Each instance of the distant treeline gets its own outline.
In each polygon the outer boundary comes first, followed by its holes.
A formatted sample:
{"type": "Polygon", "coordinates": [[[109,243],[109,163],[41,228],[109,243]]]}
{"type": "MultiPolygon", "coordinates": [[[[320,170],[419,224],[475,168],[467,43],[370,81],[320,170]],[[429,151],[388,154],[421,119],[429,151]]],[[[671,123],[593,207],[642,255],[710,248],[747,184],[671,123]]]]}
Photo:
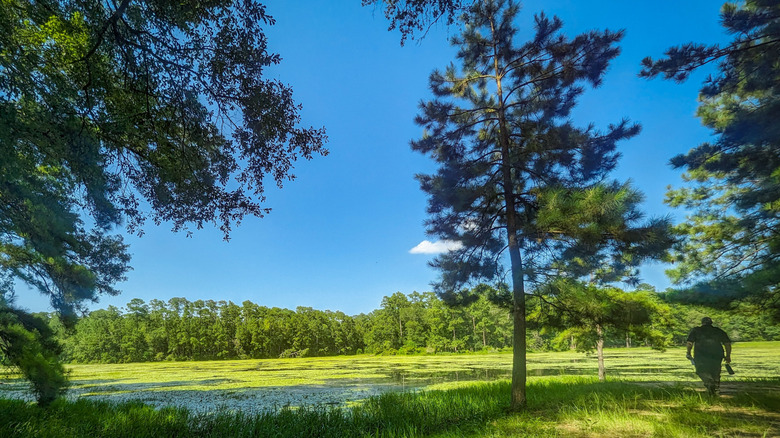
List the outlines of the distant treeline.
{"type": "MultiPolygon", "coordinates": [[[[405,295],[399,292],[383,299],[380,308],[368,314],[350,316],[338,311],[322,311],[303,306],[293,310],[261,306],[247,300],[240,305],[227,301],[172,299],[168,301],[133,299],[122,309],[111,306],[107,309],[93,311],[78,320],[73,329],[66,329],[54,314],[43,314],[64,344],[64,360],[72,362],[100,362],[107,363],[176,360],[202,360],[346,355],[365,353],[398,354],[493,351],[510,348],[512,336],[512,326],[509,311],[482,298],[467,306],[451,308],[431,292],[405,295]]],[[[780,340],[780,329],[758,314],[723,312],[673,304],[660,329],[666,334],[670,344],[683,344],[690,328],[699,324],[702,316],[709,315],[737,341],[780,340]]],[[[585,350],[592,348],[566,330],[534,327],[528,333],[528,347],[538,351],[560,350],[574,348],[585,350]]],[[[644,339],[632,339],[631,331],[607,332],[606,346],[636,346],[647,344],[644,339]]]]}

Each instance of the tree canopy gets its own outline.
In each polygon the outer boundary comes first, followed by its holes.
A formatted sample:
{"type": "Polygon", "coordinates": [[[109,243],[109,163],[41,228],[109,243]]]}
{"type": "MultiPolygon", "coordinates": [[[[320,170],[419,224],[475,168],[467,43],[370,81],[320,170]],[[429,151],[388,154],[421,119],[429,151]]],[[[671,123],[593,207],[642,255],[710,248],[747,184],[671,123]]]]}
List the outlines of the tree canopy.
{"type": "Polygon", "coordinates": [[[670,277],[684,288],[672,295],[680,298],[718,305],[727,305],[734,300],[749,300],[764,306],[780,321],[780,294],[777,287],[780,270],[780,127],[777,122],[780,117],[780,2],[769,0],[748,0],[741,4],[725,3],[721,14],[723,26],[735,38],[725,46],[690,43],[668,49],[665,59],[644,59],[641,75],[650,78],[660,75],[676,81],[686,80],[692,71],[706,64],[717,63],[717,73],[706,80],[700,92],[700,104],[697,114],[701,121],[714,132],[716,138],[673,158],[670,164],[686,170],[684,177],[687,186],[668,191],[667,204],[690,211],[686,220],[675,228],[683,239],[676,249],[674,259],[676,266],[669,271],[670,277]]]}
{"type": "Polygon", "coordinates": [[[383,7],[383,13],[390,22],[389,30],[398,29],[401,34],[401,45],[407,40],[421,37],[420,32],[423,36],[431,26],[443,19],[448,25],[456,22],[458,14],[474,3],[474,0],[370,0],[361,0],[363,6],[374,5],[383,7]]]}
{"type": "Polygon", "coordinates": [[[278,80],[263,78],[264,69],[280,62],[280,57],[269,51],[264,28],[275,23],[262,4],[247,0],[221,0],[199,4],[124,0],[120,3],[55,1],[3,0],[0,9],[0,194],[0,262],[5,274],[22,280],[50,295],[55,307],[68,312],[81,301],[102,293],[115,294],[113,285],[127,273],[129,257],[120,235],[112,235],[112,228],[124,223],[131,232],[141,233],[144,222],[169,223],[175,231],[216,223],[228,239],[231,228],[246,215],[263,216],[269,209],[263,205],[265,184],[271,181],[279,186],[291,179],[294,160],[327,153],[323,128],[300,128],[300,106],[293,101],[291,88],[278,80]]]}
{"type": "Polygon", "coordinates": [[[55,396],[64,383],[60,367],[43,363],[57,359],[57,347],[23,311],[11,308],[14,282],[21,281],[49,296],[52,306],[68,317],[86,300],[118,292],[114,285],[125,278],[130,257],[117,226],[124,224],[130,232],[142,234],[145,221],[170,224],[175,231],[217,224],[227,240],[232,227],[248,215],[261,217],[270,210],[264,205],[266,182],[279,186],[293,178],[292,165],[298,159],[326,153],[324,128],[300,128],[300,106],[293,101],[291,88],[278,80],[263,78],[264,69],[280,62],[280,57],[269,51],[264,28],[275,23],[262,4],[249,0],[219,0],[203,3],[123,0],[118,2],[51,0],[0,0],[0,284],[0,356],[29,376],[42,403],[55,396]],[[49,385],[51,390],[37,391],[39,385],[49,385]]]}

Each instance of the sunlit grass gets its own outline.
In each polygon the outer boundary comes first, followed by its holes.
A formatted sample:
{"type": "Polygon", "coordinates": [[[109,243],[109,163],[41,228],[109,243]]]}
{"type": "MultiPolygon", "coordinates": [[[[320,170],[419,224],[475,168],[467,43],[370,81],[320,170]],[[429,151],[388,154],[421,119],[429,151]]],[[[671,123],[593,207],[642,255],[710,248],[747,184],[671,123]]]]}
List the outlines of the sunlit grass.
{"type": "MultiPolygon", "coordinates": [[[[433,436],[450,437],[567,437],[571,436],[582,437],[709,437],[713,436],[734,437],[775,437],[780,433],[780,379],[742,384],[738,395],[712,399],[700,392],[681,385],[666,387],[648,386],[624,382],[600,383],[593,381],[570,382],[567,389],[555,391],[555,395],[529,400],[529,411],[519,414],[511,414],[480,424],[473,424],[454,430],[447,430],[433,436]]],[[[529,394],[534,395],[534,386],[530,385],[529,394]]]]}
{"type": "Polygon", "coordinates": [[[533,380],[528,386],[529,408],[521,413],[508,412],[510,386],[508,381],[463,383],[459,388],[411,393],[389,393],[371,398],[350,410],[322,407],[307,407],[254,414],[220,411],[209,414],[194,414],[182,409],[154,409],[139,403],[115,404],[82,400],[75,402],[60,401],[45,409],[18,401],[0,400],[0,436],[90,437],[95,436],[128,437],[228,437],[272,436],[277,437],[352,437],[367,436],[390,437],[438,436],[443,437],[600,437],[604,436],[641,437],[777,436],[780,432],[780,379],[745,382],[737,395],[713,400],[684,385],[663,387],[626,382],[599,383],[595,378],[564,376],[533,380]]]}

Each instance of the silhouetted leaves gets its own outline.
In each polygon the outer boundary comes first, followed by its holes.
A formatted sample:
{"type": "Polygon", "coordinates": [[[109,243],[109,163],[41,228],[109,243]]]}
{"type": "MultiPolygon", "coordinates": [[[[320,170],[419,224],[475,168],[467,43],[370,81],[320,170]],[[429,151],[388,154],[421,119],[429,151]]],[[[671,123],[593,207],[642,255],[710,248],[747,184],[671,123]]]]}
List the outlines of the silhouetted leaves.
{"type": "Polygon", "coordinates": [[[408,39],[421,38],[431,26],[443,19],[446,24],[454,24],[459,13],[475,2],[471,0],[366,0],[361,0],[364,6],[374,5],[382,8],[385,16],[391,23],[388,30],[398,29],[401,34],[401,45],[408,39]]]}
{"type": "Polygon", "coordinates": [[[199,4],[160,2],[36,2],[12,0],[0,10],[0,196],[0,266],[51,296],[53,305],[67,312],[83,300],[117,292],[112,285],[125,277],[129,256],[120,236],[109,235],[111,228],[124,223],[130,231],[142,234],[144,221],[151,219],[155,224],[168,223],[175,231],[217,224],[228,239],[232,227],[248,215],[261,217],[270,210],[263,205],[265,186],[269,181],[280,187],[294,176],[291,169],[295,160],[326,153],[324,129],[298,127],[300,106],[293,101],[291,88],[278,80],[264,78],[265,69],[280,62],[280,57],[269,51],[264,28],[275,23],[262,4],[247,0],[223,0],[199,4]]]}
{"type": "Polygon", "coordinates": [[[698,116],[716,135],[715,140],[695,147],[685,154],[674,157],[671,162],[674,167],[685,169],[686,187],[668,191],[666,203],[674,207],[682,207],[691,212],[686,221],[675,228],[682,239],[675,252],[676,265],[669,273],[673,280],[688,290],[675,295],[711,304],[725,304],[741,298],[755,301],[777,315],[780,308],[780,295],[777,290],[780,242],[780,153],[780,99],[776,90],[780,80],[780,2],[767,0],[751,0],[739,5],[728,3],[723,6],[721,17],[724,27],[735,36],[731,43],[723,47],[689,43],[669,50],[666,58],[656,61],[645,58],[641,75],[647,77],[659,75],[680,81],[697,68],[707,63],[718,62],[718,74],[707,79],[702,88],[698,116]]]}

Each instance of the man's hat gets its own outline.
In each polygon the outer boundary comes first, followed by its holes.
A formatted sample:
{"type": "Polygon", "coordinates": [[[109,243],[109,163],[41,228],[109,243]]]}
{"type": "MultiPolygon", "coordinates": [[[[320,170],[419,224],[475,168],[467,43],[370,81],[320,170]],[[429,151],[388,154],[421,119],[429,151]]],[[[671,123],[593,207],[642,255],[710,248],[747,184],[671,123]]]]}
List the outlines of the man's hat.
{"type": "Polygon", "coordinates": [[[701,324],[704,325],[712,325],[713,323],[712,319],[709,317],[703,317],[701,321],[701,324]]]}

